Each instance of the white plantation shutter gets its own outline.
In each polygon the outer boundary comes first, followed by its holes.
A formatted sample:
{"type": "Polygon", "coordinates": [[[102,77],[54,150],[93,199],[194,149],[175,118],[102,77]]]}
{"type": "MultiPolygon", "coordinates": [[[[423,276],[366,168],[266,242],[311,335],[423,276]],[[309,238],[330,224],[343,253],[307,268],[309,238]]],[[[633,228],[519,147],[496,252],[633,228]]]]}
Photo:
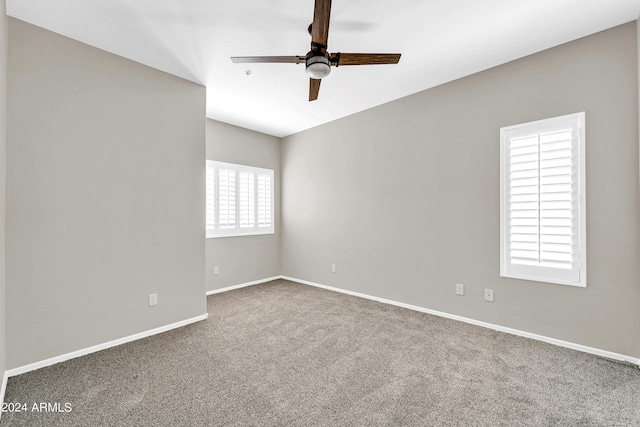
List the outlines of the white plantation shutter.
{"type": "Polygon", "coordinates": [[[586,269],[584,179],[584,113],[570,115],[501,129],[501,276],[580,286],[586,286],[586,269]]]}
{"type": "Polygon", "coordinates": [[[572,130],[567,130],[540,135],[540,264],[570,270],[577,261],[578,255],[575,250],[577,246],[574,242],[574,236],[578,240],[578,234],[572,222],[574,211],[573,201],[578,199],[579,193],[577,186],[573,184],[572,130]]]}
{"type": "Polygon", "coordinates": [[[206,165],[207,176],[206,205],[206,221],[207,237],[218,237],[274,233],[273,214],[274,216],[273,170],[264,169],[215,161],[207,160],[206,165]]]}
{"type": "Polygon", "coordinates": [[[218,184],[218,190],[216,193],[218,196],[218,214],[219,212],[218,222],[220,229],[235,229],[236,225],[236,171],[227,168],[217,170],[218,184]]]}
{"type": "Polygon", "coordinates": [[[258,226],[261,227],[272,227],[272,199],[273,201],[272,192],[272,175],[264,174],[258,174],[257,198],[258,226]]]}
{"type": "Polygon", "coordinates": [[[515,263],[527,264],[535,264],[539,262],[539,175],[538,140],[537,135],[517,139],[513,138],[510,142],[510,191],[509,198],[511,246],[510,251],[511,261],[515,263]]]}
{"type": "Polygon", "coordinates": [[[206,227],[207,235],[215,229],[216,223],[216,211],[215,207],[216,203],[215,182],[215,169],[212,165],[208,164],[206,166],[206,227]]]}
{"type": "Polygon", "coordinates": [[[240,228],[251,228],[255,227],[255,174],[248,172],[239,172],[240,179],[239,183],[240,187],[239,211],[240,221],[240,228]]]}

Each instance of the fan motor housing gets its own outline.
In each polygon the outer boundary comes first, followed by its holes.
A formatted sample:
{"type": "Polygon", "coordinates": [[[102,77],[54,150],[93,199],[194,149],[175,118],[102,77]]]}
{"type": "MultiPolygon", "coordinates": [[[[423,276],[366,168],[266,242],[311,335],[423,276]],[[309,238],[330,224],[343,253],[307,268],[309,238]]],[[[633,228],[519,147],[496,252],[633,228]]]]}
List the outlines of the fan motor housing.
{"type": "Polygon", "coordinates": [[[305,58],[306,72],[311,78],[317,79],[321,79],[326,77],[330,74],[331,70],[331,66],[330,57],[327,52],[312,50],[307,53],[305,58]]]}

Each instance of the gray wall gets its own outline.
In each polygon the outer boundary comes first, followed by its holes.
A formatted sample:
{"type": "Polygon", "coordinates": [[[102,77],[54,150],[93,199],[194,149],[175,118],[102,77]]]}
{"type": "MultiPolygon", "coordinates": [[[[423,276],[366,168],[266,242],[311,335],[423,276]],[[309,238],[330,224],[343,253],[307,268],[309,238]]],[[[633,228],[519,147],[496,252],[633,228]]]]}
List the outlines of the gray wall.
{"type": "Polygon", "coordinates": [[[282,153],[282,271],[284,275],[458,315],[636,357],[640,354],[640,268],[638,134],[638,60],[636,23],[632,22],[399,100],[283,139],[282,153]],[[499,127],[586,110],[588,288],[582,288],[499,278],[499,127]],[[495,289],[495,303],[483,301],[483,288],[495,289]],[[455,283],[466,284],[466,296],[455,296],[455,283]],[[330,264],[337,263],[338,273],[331,274],[330,264]]]}
{"type": "Polygon", "coordinates": [[[207,159],[270,169],[274,170],[275,190],[275,234],[251,236],[216,238],[206,239],[206,270],[207,290],[214,290],[234,285],[250,282],[280,275],[280,139],[275,137],[212,120],[207,118],[206,136],[207,142],[207,159]],[[213,275],[213,266],[219,266],[219,275],[213,275]]]}
{"type": "Polygon", "coordinates": [[[5,202],[6,176],[6,121],[7,55],[8,26],[6,12],[6,4],[4,0],[0,0],[0,373],[0,380],[6,369],[6,335],[5,331],[6,319],[5,288],[5,213],[6,209],[5,202]]]}
{"type": "Polygon", "coordinates": [[[205,314],[204,172],[205,152],[205,88],[14,19],[9,19],[7,179],[7,367],[13,368],[205,314]],[[148,308],[148,293],[158,292],[159,305],[148,308]]]}

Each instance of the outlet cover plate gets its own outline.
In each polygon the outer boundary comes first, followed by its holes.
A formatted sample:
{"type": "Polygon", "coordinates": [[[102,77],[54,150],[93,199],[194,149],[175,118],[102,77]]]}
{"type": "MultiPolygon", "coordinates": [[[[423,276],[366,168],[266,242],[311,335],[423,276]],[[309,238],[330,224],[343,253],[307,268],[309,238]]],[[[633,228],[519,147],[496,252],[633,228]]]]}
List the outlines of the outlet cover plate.
{"type": "Polygon", "coordinates": [[[494,300],[494,293],[492,289],[485,289],[485,300],[488,301],[493,302],[494,300]]]}

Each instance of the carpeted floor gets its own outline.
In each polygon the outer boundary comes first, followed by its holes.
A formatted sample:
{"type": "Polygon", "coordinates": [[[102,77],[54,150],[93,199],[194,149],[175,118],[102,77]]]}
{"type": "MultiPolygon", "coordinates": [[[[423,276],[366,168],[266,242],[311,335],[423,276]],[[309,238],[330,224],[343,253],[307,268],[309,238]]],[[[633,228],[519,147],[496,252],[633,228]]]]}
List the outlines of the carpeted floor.
{"type": "Polygon", "coordinates": [[[640,370],[636,367],[563,348],[417,312],[290,282],[279,280],[208,297],[209,320],[8,379],[5,402],[27,402],[28,413],[3,413],[1,425],[50,426],[305,426],[408,425],[431,426],[483,425],[640,426],[640,370]],[[71,403],[71,413],[31,412],[33,402],[71,403]]]}

